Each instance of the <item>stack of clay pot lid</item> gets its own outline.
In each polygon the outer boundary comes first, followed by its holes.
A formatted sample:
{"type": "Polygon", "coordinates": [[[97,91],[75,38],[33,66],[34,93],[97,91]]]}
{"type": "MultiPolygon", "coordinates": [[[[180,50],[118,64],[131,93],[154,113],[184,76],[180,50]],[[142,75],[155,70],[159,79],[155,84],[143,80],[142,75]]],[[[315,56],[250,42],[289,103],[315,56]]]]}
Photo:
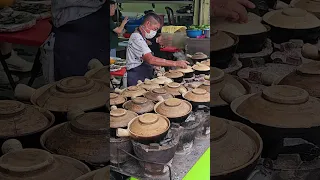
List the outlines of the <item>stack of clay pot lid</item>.
{"type": "Polygon", "coordinates": [[[140,115],[146,113],[152,112],[155,104],[150,100],[144,97],[136,97],[131,100],[126,102],[123,106],[126,109],[134,112],[140,115]]]}
{"type": "Polygon", "coordinates": [[[24,104],[20,102],[11,100],[0,100],[0,139],[5,139],[24,136],[33,134],[38,133],[47,129],[54,123],[55,119],[53,115],[49,111],[30,105],[24,104]]]}
{"type": "Polygon", "coordinates": [[[66,78],[54,83],[46,85],[36,90],[32,88],[22,84],[18,84],[15,90],[15,96],[20,100],[26,100],[37,106],[56,112],[67,112],[74,108],[79,108],[85,111],[87,111],[99,108],[104,107],[109,97],[109,88],[106,84],[101,81],[89,79],[85,77],[75,76],[77,77],[70,77],[66,78]]]}
{"type": "Polygon", "coordinates": [[[110,83],[110,78],[109,74],[110,74],[109,66],[103,66],[103,65],[100,61],[96,59],[92,59],[88,64],[88,67],[89,71],[85,74],[85,77],[92,79],[95,79],[100,80],[107,83],[110,83]]]}
{"type": "Polygon", "coordinates": [[[197,75],[202,74],[209,75],[210,73],[210,67],[204,64],[197,62],[196,64],[191,67],[195,70],[195,74],[197,75]]]}
{"type": "Polygon", "coordinates": [[[297,1],[292,5],[297,8],[303,9],[313,14],[319,18],[320,16],[320,2],[317,0],[299,0],[297,1]]]}
{"type": "Polygon", "coordinates": [[[77,180],[110,180],[108,179],[113,180],[111,179],[110,178],[110,167],[108,166],[103,168],[102,168],[88,173],[76,179],[77,180]]]}
{"type": "Polygon", "coordinates": [[[158,96],[160,96],[165,99],[173,98],[173,95],[166,91],[166,89],[162,88],[158,88],[154,89],[144,94],[144,98],[145,97],[148,99],[152,100],[153,102],[157,102],[159,101],[158,96]]]}
{"type": "Polygon", "coordinates": [[[137,97],[142,96],[147,92],[145,89],[139,86],[131,86],[127,87],[128,88],[122,90],[118,89],[115,90],[115,91],[120,93],[123,96],[127,98],[137,97]]]}
{"type": "Polygon", "coordinates": [[[57,154],[64,155],[89,163],[94,166],[99,166],[99,168],[101,164],[106,164],[109,160],[109,139],[110,133],[109,114],[101,112],[93,112],[85,113],[80,110],[74,110],[67,113],[69,122],[63,123],[55,126],[46,131],[41,137],[41,143],[42,147],[50,152],[57,154]]]}
{"type": "Polygon", "coordinates": [[[314,61],[316,62],[312,62],[304,64],[297,68],[297,70],[289,74],[280,80],[277,80],[280,82],[275,82],[276,84],[283,85],[289,85],[298,87],[303,89],[307,91],[311,96],[315,97],[320,98],[320,62],[314,61]]]}
{"type": "Polygon", "coordinates": [[[174,82],[170,83],[166,83],[164,87],[164,88],[166,91],[174,96],[179,96],[181,95],[180,90],[180,89],[184,89],[187,90],[184,86],[178,83],[174,82]]]}
{"type": "Polygon", "coordinates": [[[143,83],[140,79],[138,82],[138,85],[136,86],[139,86],[143,88],[148,91],[149,91],[156,88],[160,88],[160,85],[151,81],[152,80],[146,79],[145,80],[143,83]]]}
{"type": "Polygon", "coordinates": [[[276,85],[264,89],[262,93],[252,94],[243,96],[238,98],[232,102],[231,107],[234,113],[243,118],[255,124],[259,124],[271,127],[282,128],[308,128],[318,126],[320,126],[320,102],[316,97],[309,96],[308,92],[300,88],[291,86],[283,85],[276,85]]]}
{"type": "Polygon", "coordinates": [[[151,80],[153,81],[151,82],[161,85],[165,85],[163,84],[168,83],[173,82],[173,80],[164,76],[160,76],[151,80]]]}
{"type": "Polygon", "coordinates": [[[10,139],[3,144],[2,149],[10,152],[3,152],[7,153],[0,158],[0,180],[21,180],[25,179],[40,180],[44,180],[46,179],[51,180],[56,180],[60,179],[67,180],[73,180],[91,171],[86,165],[79,161],[75,159],[65,156],[58,155],[54,155],[46,151],[39,149],[22,149],[21,144],[19,145],[19,141],[12,139],[10,139]],[[21,149],[16,149],[13,147],[18,147],[21,149]]]}
{"type": "Polygon", "coordinates": [[[262,150],[262,141],[258,133],[249,127],[243,124],[239,123],[234,123],[218,117],[211,116],[211,132],[210,140],[211,150],[211,165],[210,163],[211,171],[211,177],[217,177],[219,176],[227,178],[231,174],[237,177],[236,173],[241,171],[246,168],[250,168],[252,169],[247,171],[250,173],[256,166],[249,166],[254,163],[258,160],[262,150]]]}
{"type": "Polygon", "coordinates": [[[201,63],[206,65],[210,67],[210,59],[206,59],[208,60],[201,61],[201,63]]]}
{"type": "Polygon", "coordinates": [[[195,63],[197,62],[201,62],[201,61],[209,59],[207,58],[209,57],[205,54],[201,52],[196,52],[195,54],[191,56],[192,55],[187,55],[188,57],[192,59],[195,63]]]}
{"type": "Polygon", "coordinates": [[[181,83],[183,81],[184,73],[180,72],[182,71],[174,70],[170,70],[170,71],[165,73],[164,76],[166,76],[166,77],[171,79],[175,82],[181,83]]]}
{"type": "Polygon", "coordinates": [[[110,116],[110,128],[114,128],[127,127],[128,123],[134,118],[138,116],[138,114],[132,111],[120,108],[118,108],[114,106],[111,107],[110,116]]]}
{"type": "Polygon", "coordinates": [[[110,93],[110,106],[114,106],[121,107],[123,103],[124,104],[126,102],[126,98],[121,95],[120,95],[116,93],[110,93]]]}
{"type": "MultiPolygon", "coordinates": [[[[225,98],[224,100],[221,96],[220,93],[223,89],[227,89],[229,85],[230,86],[234,87],[242,94],[246,94],[251,93],[251,90],[250,85],[243,80],[241,82],[233,77],[233,76],[224,73],[221,69],[216,68],[212,67],[214,68],[211,68],[211,76],[210,74],[211,84],[213,92],[211,94],[211,102],[210,102],[212,107],[228,105],[229,101],[228,103],[225,98]]],[[[232,93],[233,92],[229,93],[232,94],[232,93]]]]}
{"type": "Polygon", "coordinates": [[[236,42],[230,35],[222,31],[216,31],[211,38],[213,39],[210,39],[211,45],[210,47],[211,51],[217,51],[228,48],[234,45],[236,42]]]}
{"type": "Polygon", "coordinates": [[[182,72],[183,74],[184,72],[184,78],[192,78],[194,75],[194,71],[191,66],[187,66],[187,68],[179,68],[175,70],[182,72]]]}
{"type": "Polygon", "coordinates": [[[320,20],[315,16],[314,15],[309,13],[305,10],[304,10],[297,8],[286,8],[286,9],[271,11],[264,15],[263,18],[264,21],[274,27],[282,28],[287,29],[310,29],[318,27],[320,27],[320,20]]]}

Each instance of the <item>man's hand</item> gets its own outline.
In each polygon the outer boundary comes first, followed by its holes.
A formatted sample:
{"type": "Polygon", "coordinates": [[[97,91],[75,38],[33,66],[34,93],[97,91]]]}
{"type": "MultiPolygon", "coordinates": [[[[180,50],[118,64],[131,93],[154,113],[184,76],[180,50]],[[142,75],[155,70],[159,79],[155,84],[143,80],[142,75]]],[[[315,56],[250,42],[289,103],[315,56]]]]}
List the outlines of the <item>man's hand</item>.
{"type": "Polygon", "coordinates": [[[122,22],[123,25],[126,25],[128,22],[128,17],[125,17],[122,22]]]}
{"type": "Polygon", "coordinates": [[[176,63],[176,67],[184,68],[188,68],[187,67],[190,63],[187,61],[183,60],[180,60],[175,62],[176,63]]]}
{"type": "Polygon", "coordinates": [[[255,8],[255,5],[251,2],[248,0],[211,0],[211,6],[213,10],[213,16],[218,17],[222,17],[229,18],[233,21],[237,21],[241,23],[246,23],[248,20],[247,16],[247,12],[246,8],[250,8],[251,9],[255,8]]]}

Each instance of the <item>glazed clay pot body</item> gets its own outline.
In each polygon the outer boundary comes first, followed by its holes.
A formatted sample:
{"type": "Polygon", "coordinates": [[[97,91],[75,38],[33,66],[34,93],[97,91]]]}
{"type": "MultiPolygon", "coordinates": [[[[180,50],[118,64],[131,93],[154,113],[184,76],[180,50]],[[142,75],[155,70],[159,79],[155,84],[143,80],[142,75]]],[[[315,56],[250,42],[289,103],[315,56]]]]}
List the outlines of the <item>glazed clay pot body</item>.
{"type": "Polygon", "coordinates": [[[59,154],[69,156],[85,162],[95,167],[99,167],[106,164],[109,160],[109,138],[110,134],[109,129],[109,114],[100,112],[95,112],[85,113],[80,110],[75,110],[68,113],[69,122],[63,123],[55,126],[46,131],[41,137],[41,143],[42,147],[52,153],[59,154]]]}
{"type": "Polygon", "coordinates": [[[39,140],[41,134],[46,130],[52,126],[55,120],[53,114],[48,111],[38,107],[31,105],[24,104],[20,102],[11,100],[0,100],[0,140],[1,144],[4,140],[11,138],[18,138],[22,142],[24,147],[34,147],[32,148],[40,147],[39,140]]]}
{"type": "Polygon", "coordinates": [[[211,117],[211,134],[210,138],[211,150],[211,178],[219,180],[238,179],[246,179],[248,176],[254,169],[261,154],[263,146],[262,140],[257,132],[245,125],[237,122],[228,121],[224,119],[212,116],[211,117]]]}
{"type": "Polygon", "coordinates": [[[49,152],[39,149],[15,149],[13,146],[17,144],[8,144],[7,142],[13,142],[10,140],[3,144],[2,149],[6,149],[4,147],[11,149],[7,146],[12,146],[13,149],[4,155],[0,159],[0,179],[3,180],[45,180],[43,179],[52,180],[62,179],[69,180],[73,180],[89,172],[90,170],[86,165],[79,161],[75,159],[66,156],[56,155],[50,154],[49,152]]]}

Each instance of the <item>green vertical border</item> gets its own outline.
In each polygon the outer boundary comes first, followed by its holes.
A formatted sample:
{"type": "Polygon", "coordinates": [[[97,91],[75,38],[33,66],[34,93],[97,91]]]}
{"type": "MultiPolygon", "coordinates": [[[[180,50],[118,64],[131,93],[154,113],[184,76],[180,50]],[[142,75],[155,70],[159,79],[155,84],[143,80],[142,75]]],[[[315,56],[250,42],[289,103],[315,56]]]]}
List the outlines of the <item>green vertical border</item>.
{"type": "MultiPolygon", "coordinates": [[[[208,148],[205,152],[194,165],[183,179],[184,180],[194,180],[198,179],[205,180],[210,180],[210,148],[208,148]]],[[[131,180],[139,180],[137,179],[132,177],[128,179],[131,180]]]]}

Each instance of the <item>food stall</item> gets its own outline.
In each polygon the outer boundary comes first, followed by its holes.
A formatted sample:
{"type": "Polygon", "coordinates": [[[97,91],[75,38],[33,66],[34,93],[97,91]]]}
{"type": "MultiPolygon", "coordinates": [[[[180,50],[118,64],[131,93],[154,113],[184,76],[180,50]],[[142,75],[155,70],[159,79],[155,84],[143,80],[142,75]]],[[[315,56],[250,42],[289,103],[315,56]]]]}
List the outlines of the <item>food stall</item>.
{"type": "Polygon", "coordinates": [[[216,147],[211,156],[211,178],[218,180],[228,178],[255,180],[294,179],[303,179],[307,180],[319,177],[317,168],[319,152],[318,130],[320,122],[318,118],[319,99],[318,86],[320,66],[319,61],[319,30],[320,26],[318,2],[296,0],[287,5],[284,1],[271,1],[265,4],[261,3],[255,11],[248,13],[249,23],[238,24],[219,18],[211,18],[212,27],[211,42],[211,85],[216,89],[211,95],[211,123],[220,128],[212,126],[211,147],[216,147]],[[222,159],[227,156],[231,159],[228,163],[222,159]],[[238,137],[230,137],[234,135],[238,137]]]}

